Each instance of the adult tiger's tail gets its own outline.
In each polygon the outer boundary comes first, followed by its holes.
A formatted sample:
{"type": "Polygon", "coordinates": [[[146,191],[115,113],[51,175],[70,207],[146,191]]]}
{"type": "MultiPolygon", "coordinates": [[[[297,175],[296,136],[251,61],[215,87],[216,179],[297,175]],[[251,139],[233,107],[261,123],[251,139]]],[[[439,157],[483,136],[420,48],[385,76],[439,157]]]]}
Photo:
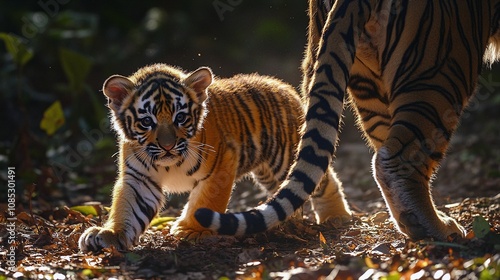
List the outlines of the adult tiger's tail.
{"type": "Polygon", "coordinates": [[[264,204],[246,212],[221,214],[205,208],[198,209],[195,214],[195,219],[203,226],[224,235],[236,235],[251,234],[265,231],[291,216],[310,196],[328,168],[335,150],[340,120],[342,114],[344,97],[349,79],[349,70],[354,62],[356,46],[365,24],[369,18],[371,9],[374,5],[375,0],[341,0],[335,1],[329,12],[323,27],[318,28],[317,20],[322,15],[312,16],[318,11],[325,11],[326,0],[310,0],[310,26],[306,58],[314,62],[304,63],[304,83],[303,88],[309,92],[305,132],[302,137],[297,160],[291,170],[288,178],[274,196],[264,204]],[[337,38],[334,40],[324,40],[324,38],[337,38]],[[310,34],[316,30],[320,34],[310,34]],[[318,53],[312,54],[316,49],[318,53]]]}

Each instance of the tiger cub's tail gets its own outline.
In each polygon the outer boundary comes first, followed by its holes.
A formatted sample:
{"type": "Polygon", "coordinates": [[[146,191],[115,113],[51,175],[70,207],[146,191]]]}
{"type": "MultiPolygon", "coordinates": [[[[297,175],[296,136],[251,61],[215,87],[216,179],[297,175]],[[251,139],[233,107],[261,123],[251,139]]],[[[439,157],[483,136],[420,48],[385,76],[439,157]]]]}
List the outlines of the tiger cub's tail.
{"type": "MultiPolygon", "coordinates": [[[[308,199],[323,176],[331,161],[338,135],[338,130],[343,107],[344,96],[349,78],[349,70],[354,62],[355,52],[361,32],[369,18],[372,5],[369,0],[352,1],[348,0],[337,0],[329,12],[320,37],[309,36],[308,49],[318,50],[312,59],[314,60],[312,71],[306,71],[303,82],[309,85],[304,87],[309,92],[305,132],[302,137],[297,160],[290,172],[289,177],[273,197],[265,203],[247,212],[221,214],[205,208],[198,209],[194,216],[202,226],[224,235],[241,235],[262,232],[274,226],[291,216],[308,199]],[[326,38],[337,38],[334,40],[323,40],[326,38]],[[311,38],[322,38],[315,41],[311,38]]],[[[316,5],[312,0],[310,10],[316,5]]],[[[317,1],[320,5],[325,1],[317,1]]],[[[310,18],[311,22],[316,19],[310,18]]]]}

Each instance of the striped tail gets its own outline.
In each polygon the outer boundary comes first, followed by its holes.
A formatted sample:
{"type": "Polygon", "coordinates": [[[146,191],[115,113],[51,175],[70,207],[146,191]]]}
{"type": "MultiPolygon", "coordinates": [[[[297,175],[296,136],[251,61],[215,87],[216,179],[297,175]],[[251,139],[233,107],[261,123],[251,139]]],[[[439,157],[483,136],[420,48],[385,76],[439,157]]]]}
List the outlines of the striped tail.
{"type": "MultiPolygon", "coordinates": [[[[329,13],[321,33],[320,42],[314,42],[309,39],[308,48],[318,49],[312,78],[309,82],[308,89],[309,93],[305,132],[301,140],[297,161],[290,171],[289,177],[273,197],[265,203],[247,212],[221,214],[205,208],[197,209],[195,217],[201,225],[223,235],[240,235],[262,232],[277,225],[289,217],[304,204],[324,175],[331,162],[335,150],[338,137],[338,130],[343,108],[343,103],[349,77],[349,72],[354,62],[356,47],[360,36],[365,24],[369,18],[372,5],[369,0],[338,0],[334,4],[329,13]]],[[[321,5],[324,1],[316,0],[310,0],[315,1],[321,5]]],[[[316,5],[311,2],[310,9],[316,5]]]]}

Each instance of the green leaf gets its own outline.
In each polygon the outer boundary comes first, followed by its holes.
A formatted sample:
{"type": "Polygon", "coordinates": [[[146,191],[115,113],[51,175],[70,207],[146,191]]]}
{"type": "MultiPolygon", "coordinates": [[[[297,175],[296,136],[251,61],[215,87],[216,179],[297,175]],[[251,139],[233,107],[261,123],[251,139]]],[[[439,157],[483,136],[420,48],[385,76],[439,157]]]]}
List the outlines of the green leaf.
{"type": "Polygon", "coordinates": [[[83,205],[81,206],[74,206],[69,209],[71,209],[75,211],[79,212],[86,216],[89,215],[98,216],[97,210],[96,210],[94,206],[88,205],[83,205]]]}
{"type": "Polygon", "coordinates": [[[87,57],[83,55],[68,49],[62,48],[60,50],[60,60],[65,74],[69,82],[70,89],[79,94],[82,90],[87,76],[92,66],[92,61],[87,57]]]}
{"type": "Polygon", "coordinates": [[[480,216],[476,216],[474,219],[472,226],[473,230],[474,233],[476,237],[481,239],[485,237],[490,231],[490,226],[488,222],[484,217],[480,216]]]}
{"type": "Polygon", "coordinates": [[[16,36],[5,33],[0,33],[0,37],[4,42],[7,50],[11,55],[18,66],[21,67],[25,65],[33,56],[33,51],[29,49],[25,44],[23,44],[20,38],[16,36]]]}
{"type": "Polygon", "coordinates": [[[60,101],[55,101],[50,107],[45,110],[43,117],[40,123],[40,128],[44,130],[48,135],[52,135],[65,123],[65,119],[64,115],[60,101]]]}

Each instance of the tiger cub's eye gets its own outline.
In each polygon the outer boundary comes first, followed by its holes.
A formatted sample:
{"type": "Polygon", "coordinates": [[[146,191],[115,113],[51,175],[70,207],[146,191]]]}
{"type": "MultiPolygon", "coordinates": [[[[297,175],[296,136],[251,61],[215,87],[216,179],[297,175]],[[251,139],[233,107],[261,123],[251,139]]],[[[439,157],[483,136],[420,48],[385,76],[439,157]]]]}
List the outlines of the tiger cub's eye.
{"type": "Polygon", "coordinates": [[[176,115],[175,120],[178,124],[182,124],[186,121],[187,117],[187,114],[185,113],[181,113],[181,112],[176,115]]]}
{"type": "Polygon", "coordinates": [[[148,127],[152,126],[153,122],[153,119],[150,117],[145,117],[141,119],[140,120],[140,124],[144,127],[148,127]]]}

